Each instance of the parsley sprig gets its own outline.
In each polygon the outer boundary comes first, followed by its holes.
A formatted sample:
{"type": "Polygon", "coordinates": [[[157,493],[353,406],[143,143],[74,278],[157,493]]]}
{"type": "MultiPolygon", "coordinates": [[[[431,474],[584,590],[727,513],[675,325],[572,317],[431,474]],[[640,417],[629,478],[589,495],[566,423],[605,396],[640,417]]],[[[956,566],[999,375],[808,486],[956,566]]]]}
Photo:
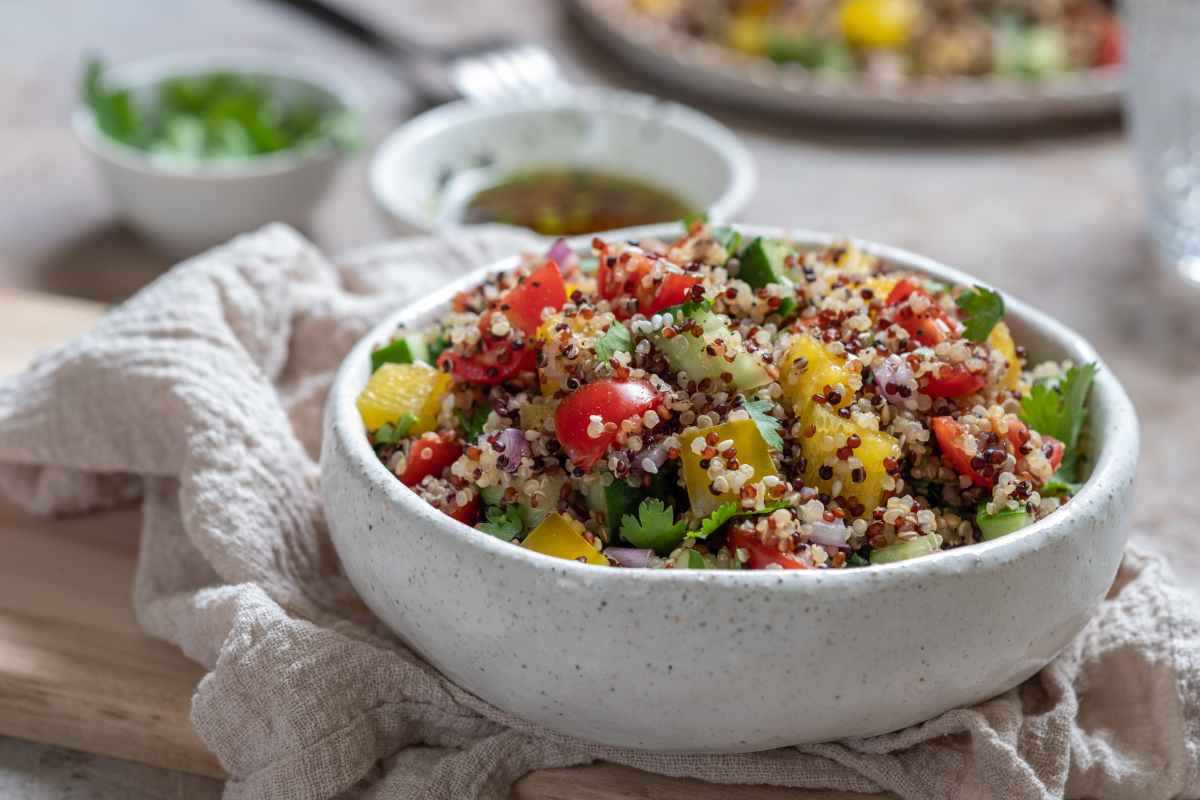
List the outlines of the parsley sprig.
{"type": "Polygon", "coordinates": [[[1054,437],[1064,444],[1065,450],[1061,466],[1051,480],[1056,484],[1062,484],[1062,490],[1068,490],[1077,479],[1078,469],[1078,441],[1087,416],[1086,400],[1097,370],[1095,362],[1072,367],[1061,382],[1054,386],[1038,382],[1033,386],[1029,395],[1021,400],[1020,419],[1040,433],[1054,437]]]}
{"type": "Polygon", "coordinates": [[[673,507],[667,507],[659,498],[644,498],[639,505],[637,516],[627,514],[622,517],[620,531],[622,537],[637,547],[653,549],[660,555],[668,555],[683,538],[687,528],[687,521],[676,521],[673,507]]]}
{"type": "Polygon", "coordinates": [[[598,361],[606,362],[619,352],[630,352],[632,348],[632,335],[629,329],[619,321],[614,321],[607,331],[595,341],[595,351],[598,361]]]}
{"type": "Polygon", "coordinates": [[[754,400],[744,404],[745,409],[755,423],[760,433],[771,450],[783,450],[783,440],[779,433],[783,422],[769,413],[774,404],[767,400],[754,400]]]}
{"type": "Polygon", "coordinates": [[[513,505],[506,508],[494,506],[487,508],[487,521],[476,524],[478,529],[505,541],[522,538],[524,527],[518,506],[513,505]]]}
{"type": "Polygon", "coordinates": [[[972,290],[968,290],[956,297],[956,303],[965,315],[964,319],[965,329],[964,336],[971,341],[980,342],[985,341],[996,324],[1004,317],[1005,309],[1003,298],[999,293],[982,286],[977,286],[972,290]]]}
{"type": "Polygon", "coordinates": [[[406,437],[413,426],[417,421],[417,417],[412,412],[407,412],[393,423],[386,423],[374,432],[373,439],[376,447],[394,444],[406,437]]]}

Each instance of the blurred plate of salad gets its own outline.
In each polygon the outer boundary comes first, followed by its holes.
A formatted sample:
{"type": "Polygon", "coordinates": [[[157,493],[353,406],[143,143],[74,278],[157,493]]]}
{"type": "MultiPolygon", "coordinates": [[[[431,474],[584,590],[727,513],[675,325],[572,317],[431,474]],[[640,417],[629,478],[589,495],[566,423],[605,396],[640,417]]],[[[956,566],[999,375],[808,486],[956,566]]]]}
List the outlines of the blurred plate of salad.
{"type": "Polygon", "coordinates": [[[361,119],[325,89],[301,79],[260,72],[220,69],[200,69],[166,77],[148,85],[132,87],[109,81],[103,61],[92,58],[86,66],[82,83],[83,103],[92,111],[97,129],[113,142],[157,158],[190,164],[241,161],[284,152],[301,153],[326,149],[353,151],[360,145],[361,119]]]}

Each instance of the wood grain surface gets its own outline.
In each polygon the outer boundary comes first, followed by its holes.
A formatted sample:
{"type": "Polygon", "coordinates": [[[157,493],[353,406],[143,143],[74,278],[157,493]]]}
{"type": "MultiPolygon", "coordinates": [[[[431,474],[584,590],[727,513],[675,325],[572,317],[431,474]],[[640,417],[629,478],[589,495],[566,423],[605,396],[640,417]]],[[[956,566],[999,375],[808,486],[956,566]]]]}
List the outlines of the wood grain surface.
{"type": "MultiPolygon", "coordinates": [[[[197,738],[189,721],[190,696],[205,671],[170,645],[144,635],[133,614],[131,591],[137,550],[139,513],[127,510],[59,520],[36,519],[0,503],[0,734],[205,776],[223,777],[222,769],[197,738]]],[[[854,800],[867,796],[833,792],[718,786],[692,780],[665,778],[609,763],[594,766],[540,771],[525,777],[514,787],[514,800],[854,800]]],[[[22,366],[34,354],[85,331],[103,311],[97,304],[0,289],[0,377],[22,366]]]]}

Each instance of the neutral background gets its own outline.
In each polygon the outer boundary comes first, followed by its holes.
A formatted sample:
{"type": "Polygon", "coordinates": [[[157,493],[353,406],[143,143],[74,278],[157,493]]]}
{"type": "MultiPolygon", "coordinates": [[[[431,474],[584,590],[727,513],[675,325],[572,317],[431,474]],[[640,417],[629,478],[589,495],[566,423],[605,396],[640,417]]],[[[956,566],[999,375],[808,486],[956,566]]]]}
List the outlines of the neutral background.
{"type": "MultiPolygon", "coordinates": [[[[1179,573],[1194,582],[1200,579],[1200,541],[1194,521],[1200,517],[1200,430],[1194,409],[1200,393],[1200,297],[1159,277],[1144,239],[1142,206],[1131,155],[1116,121],[1082,128],[966,136],[834,129],[713,108],[697,102],[742,135],[759,163],[759,191],[741,217],[746,221],[823,229],[887,241],[925,253],[976,274],[1058,316],[1092,340],[1134,397],[1142,419],[1142,459],[1134,514],[1141,536],[1170,557],[1179,573]]],[[[18,0],[4,4],[0,48],[0,284],[117,302],[157,276],[169,264],[119,224],[67,123],[85,54],[101,54],[113,62],[183,48],[255,46],[305,53],[358,79],[372,98],[371,142],[417,110],[400,76],[354,48],[267,1],[18,0]]],[[[669,93],[617,63],[587,38],[554,0],[345,0],[381,25],[446,41],[502,30],[540,40],[559,57],[570,80],[669,93]]],[[[206,798],[220,795],[216,782],[0,738],[0,798],[206,798]]],[[[369,149],[350,164],[306,232],[333,253],[387,236],[367,197],[363,174],[369,149]]]]}

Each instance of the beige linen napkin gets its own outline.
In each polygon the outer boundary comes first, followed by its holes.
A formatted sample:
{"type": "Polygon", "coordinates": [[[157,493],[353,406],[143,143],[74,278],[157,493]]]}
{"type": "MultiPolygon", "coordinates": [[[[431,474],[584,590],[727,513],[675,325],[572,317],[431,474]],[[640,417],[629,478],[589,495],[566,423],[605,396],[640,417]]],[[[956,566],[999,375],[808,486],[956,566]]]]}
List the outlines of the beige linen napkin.
{"type": "Polygon", "coordinates": [[[276,225],[185,263],[106,316],[91,333],[41,358],[25,373],[0,384],[0,484],[12,500],[41,513],[75,513],[141,499],[145,513],[134,598],[145,629],[175,644],[210,670],[193,697],[193,720],[201,737],[229,772],[226,798],[314,800],[349,794],[370,798],[503,798],[514,780],[532,769],[609,760],[652,771],[720,782],[894,792],[906,798],[1200,798],[1200,610],[1151,556],[1130,552],[1115,586],[1084,633],[1052,664],[1021,687],[973,708],[956,710],[915,728],[879,737],[732,756],[660,756],[597,746],[537,729],[456,688],[387,633],[363,608],[338,570],[318,501],[316,462],[322,404],[333,371],[350,345],[387,311],[474,266],[518,249],[545,246],[530,237],[493,229],[448,241],[424,240],[391,245],[338,269],[294,231],[276,225]]]}

